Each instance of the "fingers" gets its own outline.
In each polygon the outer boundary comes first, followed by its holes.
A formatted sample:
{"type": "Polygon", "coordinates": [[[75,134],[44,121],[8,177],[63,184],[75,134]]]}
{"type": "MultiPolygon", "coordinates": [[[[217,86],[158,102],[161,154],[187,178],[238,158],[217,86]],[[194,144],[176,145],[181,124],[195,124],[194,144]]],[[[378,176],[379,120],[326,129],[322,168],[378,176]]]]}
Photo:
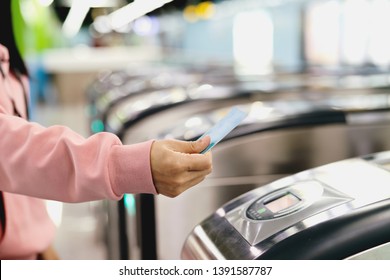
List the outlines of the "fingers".
{"type": "Polygon", "coordinates": [[[207,148],[210,143],[210,138],[211,137],[207,136],[203,138],[196,141],[187,141],[189,142],[181,141],[173,141],[169,144],[172,150],[177,153],[172,154],[174,162],[177,163],[177,168],[182,171],[199,171],[207,169],[210,169],[212,164],[211,159],[211,153],[200,154],[203,150],[207,148]]]}
{"type": "Polygon", "coordinates": [[[198,171],[194,172],[189,172],[181,177],[177,177],[173,178],[158,188],[159,193],[166,196],[173,198],[179,195],[190,188],[202,182],[209,173],[208,171],[198,171]]]}
{"type": "Polygon", "coordinates": [[[211,141],[210,136],[206,136],[204,137],[199,139],[195,141],[174,141],[176,140],[171,141],[170,145],[172,146],[172,149],[178,152],[190,154],[195,154],[200,153],[207,148],[211,141]]]}
{"type": "Polygon", "coordinates": [[[182,155],[177,159],[180,160],[179,165],[178,167],[182,170],[189,171],[199,171],[211,169],[212,165],[212,162],[211,153],[208,153],[204,155],[198,154],[186,154],[182,155]]]}
{"type": "Polygon", "coordinates": [[[164,140],[156,141],[152,144],[151,155],[151,168],[154,185],[159,193],[170,197],[174,197],[191,187],[202,181],[212,170],[212,157],[210,152],[203,154],[199,154],[198,151],[202,151],[209,145],[210,139],[208,137],[204,139],[192,142],[188,142],[172,140],[164,140]]]}

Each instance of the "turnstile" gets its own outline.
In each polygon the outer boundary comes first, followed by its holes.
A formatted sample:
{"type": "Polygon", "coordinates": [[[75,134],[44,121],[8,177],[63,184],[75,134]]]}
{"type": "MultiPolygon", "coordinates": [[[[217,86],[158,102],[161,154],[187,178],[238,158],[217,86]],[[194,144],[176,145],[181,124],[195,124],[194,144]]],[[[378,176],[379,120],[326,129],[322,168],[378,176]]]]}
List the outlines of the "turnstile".
{"type": "Polygon", "coordinates": [[[262,186],[240,196],[222,206],[213,214],[196,226],[185,241],[182,252],[182,258],[187,259],[337,259],[355,258],[359,259],[370,258],[390,259],[390,152],[383,152],[359,158],[353,158],[306,170],[262,186]]]}
{"type": "MultiPolygon", "coordinates": [[[[129,229],[135,231],[137,242],[142,243],[140,258],[153,258],[172,259],[179,258],[181,245],[189,231],[206,216],[213,212],[220,205],[245,192],[254,188],[255,184],[265,184],[278,178],[312,167],[353,156],[390,149],[386,141],[388,137],[388,97],[386,93],[375,94],[368,88],[366,93],[356,98],[352,98],[352,92],[325,93],[288,91],[280,93],[284,100],[279,103],[269,103],[241,96],[230,99],[217,94],[214,102],[208,93],[201,98],[176,99],[168,99],[168,104],[162,103],[133,112],[130,107],[120,105],[116,108],[125,108],[122,121],[116,122],[119,134],[125,143],[133,143],[152,138],[174,137],[184,139],[194,139],[212,125],[227,109],[223,107],[239,104],[253,108],[252,118],[246,121],[213,150],[214,171],[207,180],[174,200],[159,196],[141,195],[135,207],[143,207],[135,212],[139,222],[130,221],[125,202],[120,203],[121,237],[124,241],[120,245],[122,258],[130,258],[128,246],[134,251],[134,244],[127,245],[129,229]],[[201,210],[190,208],[188,202],[201,198],[203,203],[201,210]],[[176,219],[180,219],[183,226],[173,232],[166,229],[176,224],[176,219]],[[191,125],[204,124],[195,134],[191,125]],[[339,143],[336,147],[327,137],[339,143]],[[264,151],[260,155],[252,151],[264,151]],[[158,134],[147,134],[149,130],[158,134]],[[198,122],[203,119],[208,122],[198,122]],[[303,99],[298,99],[299,94],[303,99]]],[[[154,98],[144,98],[140,95],[127,104],[135,104],[134,101],[143,101],[153,105],[154,98]]],[[[226,87],[222,92],[235,92],[226,87]]],[[[206,91],[213,89],[201,88],[206,91]]],[[[261,96],[266,96],[262,91],[261,96]]]]}
{"type": "MultiPolygon", "coordinates": [[[[268,102],[247,104],[250,116],[213,149],[213,171],[201,184],[172,200],[161,196],[156,197],[156,214],[159,257],[163,259],[174,259],[180,257],[181,246],[191,228],[213,212],[222,204],[260,184],[265,184],[300,171],[343,159],[390,149],[390,144],[387,140],[390,136],[390,114],[387,102],[389,95],[374,95],[353,96],[341,96],[316,103],[302,100],[268,102]],[[193,201],[202,200],[202,207],[192,207],[193,201]],[[180,227],[176,226],[174,234],[168,229],[180,220],[180,227]]],[[[205,114],[199,114],[173,124],[171,130],[166,130],[167,134],[160,134],[161,138],[170,137],[188,140],[195,139],[211,126],[228,111],[228,107],[205,114]]]]}
{"type": "MultiPolygon", "coordinates": [[[[222,68],[217,71],[213,67],[191,68],[187,68],[164,65],[155,66],[155,67],[150,66],[146,68],[134,69],[128,69],[120,71],[114,71],[102,72],[88,88],[87,93],[89,105],[89,115],[92,133],[99,132],[105,130],[112,130],[110,126],[106,128],[107,119],[112,111],[114,115],[118,110],[116,108],[124,103],[134,103],[133,98],[138,99],[141,94],[144,99],[147,99],[143,96],[153,94],[154,103],[159,104],[158,99],[165,95],[169,95],[173,92],[183,91],[184,92],[193,90],[206,84],[220,84],[236,82],[236,83],[248,81],[262,81],[267,90],[271,90],[270,87],[274,87],[276,83],[272,83],[258,75],[244,76],[235,74],[233,68],[222,68]]],[[[296,86],[296,83],[289,82],[289,86],[296,86]]]]}
{"type": "MultiPolygon", "coordinates": [[[[148,250],[149,254],[161,259],[179,259],[181,245],[190,229],[203,218],[211,213],[221,204],[255,187],[254,184],[265,184],[276,179],[313,167],[355,156],[390,149],[390,144],[387,140],[390,136],[388,94],[368,94],[352,96],[337,95],[319,100],[290,100],[241,104],[241,108],[247,107],[249,117],[213,149],[213,172],[203,183],[172,200],[161,196],[155,197],[139,214],[153,214],[156,221],[153,225],[153,219],[143,219],[144,231],[150,233],[152,228],[155,230],[155,250],[148,250]],[[202,199],[202,208],[195,208],[189,206],[198,199],[202,199]],[[176,223],[180,220],[181,227],[175,226],[175,233],[170,230],[176,223]],[[154,202],[155,208],[151,207],[154,202]]],[[[166,135],[160,134],[157,138],[171,137],[188,140],[195,139],[226,113],[229,108],[221,108],[192,116],[174,123],[166,135]]],[[[153,243],[151,238],[145,239],[148,246],[153,243]]],[[[131,135],[132,129],[127,131],[131,135]]]]}

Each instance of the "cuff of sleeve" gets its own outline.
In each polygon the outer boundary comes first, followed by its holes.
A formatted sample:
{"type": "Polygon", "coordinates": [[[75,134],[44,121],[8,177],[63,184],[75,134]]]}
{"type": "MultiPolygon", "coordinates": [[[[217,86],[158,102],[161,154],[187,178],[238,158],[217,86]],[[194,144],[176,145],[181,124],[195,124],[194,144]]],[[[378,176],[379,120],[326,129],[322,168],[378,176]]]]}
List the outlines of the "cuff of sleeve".
{"type": "Polygon", "coordinates": [[[154,140],[130,145],[117,145],[112,147],[109,163],[109,175],[113,190],[116,194],[120,196],[126,193],[130,193],[135,194],[144,193],[157,194],[157,191],[154,185],[151,171],[150,156],[151,146],[154,140]]]}

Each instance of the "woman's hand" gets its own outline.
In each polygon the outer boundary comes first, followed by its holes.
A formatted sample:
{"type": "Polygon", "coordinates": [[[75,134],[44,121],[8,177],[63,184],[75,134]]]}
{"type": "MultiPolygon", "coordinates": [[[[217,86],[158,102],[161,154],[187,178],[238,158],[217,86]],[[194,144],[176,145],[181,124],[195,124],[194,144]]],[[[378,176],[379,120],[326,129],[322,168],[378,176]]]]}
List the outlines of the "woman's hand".
{"type": "Polygon", "coordinates": [[[157,140],[152,144],[151,153],[151,167],[154,184],[160,194],[170,197],[174,197],[180,194],[189,188],[199,183],[204,180],[205,176],[212,172],[212,161],[211,152],[207,152],[206,154],[199,154],[210,144],[210,137],[208,136],[193,142],[173,140],[157,140]]]}

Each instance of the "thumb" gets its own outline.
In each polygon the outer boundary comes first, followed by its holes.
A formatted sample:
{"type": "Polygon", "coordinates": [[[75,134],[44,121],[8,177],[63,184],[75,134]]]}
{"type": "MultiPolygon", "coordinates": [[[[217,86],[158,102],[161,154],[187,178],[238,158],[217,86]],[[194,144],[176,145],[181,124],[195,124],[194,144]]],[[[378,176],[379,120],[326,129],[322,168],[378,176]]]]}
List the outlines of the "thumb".
{"type": "Polygon", "coordinates": [[[192,154],[201,152],[209,146],[210,142],[211,141],[210,136],[206,136],[194,141],[185,142],[183,146],[182,145],[182,150],[181,152],[192,154]]]}

